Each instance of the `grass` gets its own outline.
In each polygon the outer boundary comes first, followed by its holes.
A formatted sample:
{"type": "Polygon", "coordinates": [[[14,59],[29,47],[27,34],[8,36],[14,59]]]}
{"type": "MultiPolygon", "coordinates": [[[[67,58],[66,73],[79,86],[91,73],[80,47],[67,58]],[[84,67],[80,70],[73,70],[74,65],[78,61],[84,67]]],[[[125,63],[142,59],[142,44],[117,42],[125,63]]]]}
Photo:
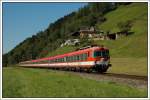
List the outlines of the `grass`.
{"type": "Polygon", "coordinates": [[[119,8],[105,15],[105,16],[107,20],[103,23],[101,24],[97,24],[97,25],[101,30],[114,32],[118,32],[119,30],[117,26],[118,23],[120,22],[124,22],[130,20],[133,22],[133,25],[131,29],[131,32],[135,32],[133,34],[127,37],[123,37],[115,41],[111,40],[103,41],[95,41],[95,43],[99,44],[103,44],[107,47],[110,48],[111,56],[114,57],[124,58],[129,57],[137,57],[135,58],[142,57],[147,57],[148,51],[148,38],[147,40],[148,34],[148,4],[146,3],[135,3],[128,5],[119,7],[119,8]]]}
{"type": "Polygon", "coordinates": [[[137,24],[137,26],[136,25],[133,25],[137,27],[134,27],[133,30],[137,32],[138,32],[142,31],[141,32],[145,31],[147,35],[147,27],[145,27],[148,21],[147,22],[148,16],[148,3],[132,3],[132,4],[124,6],[121,6],[117,9],[105,15],[105,16],[107,20],[106,22],[105,20],[105,22],[101,24],[97,24],[98,27],[103,30],[106,31],[116,32],[120,30],[118,29],[117,24],[120,22],[124,22],[130,20],[132,20],[134,24],[137,24]],[[138,29],[139,28],[141,29],[138,29]]]}
{"type": "Polygon", "coordinates": [[[73,75],[70,73],[49,70],[47,69],[38,69],[26,68],[11,67],[7,68],[3,68],[3,86],[2,90],[4,99],[6,97],[54,97],[147,97],[147,90],[145,89],[139,89],[130,87],[125,85],[112,82],[101,82],[84,78],[78,77],[80,76],[73,75]]]}
{"type": "Polygon", "coordinates": [[[51,52],[48,52],[50,53],[46,56],[48,57],[49,56],[53,56],[62,54],[70,52],[75,51],[76,47],[74,46],[63,46],[65,47],[61,47],[51,52]]]}
{"type": "Polygon", "coordinates": [[[148,65],[147,58],[111,58],[111,61],[112,67],[109,68],[107,72],[110,73],[125,74],[133,75],[146,76],[148,75],[148,65]]]}

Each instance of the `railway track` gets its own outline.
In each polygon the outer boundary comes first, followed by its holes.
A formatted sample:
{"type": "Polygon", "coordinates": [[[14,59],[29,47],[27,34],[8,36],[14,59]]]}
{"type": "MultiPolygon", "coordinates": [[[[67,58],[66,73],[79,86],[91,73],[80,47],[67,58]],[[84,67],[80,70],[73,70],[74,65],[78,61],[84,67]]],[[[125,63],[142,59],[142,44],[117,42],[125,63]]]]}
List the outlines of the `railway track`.
{"type": "Polygon", "coordinates": [[[143,76],[133,75],[122,74],[110,73],[105,73],[102,75],[109,76],[110,76],[122,78],[126,78],[138,80],[148,81],[148,77],[147,76],[143,76]]]}
{"type": "MultiPolygon", "coordinates": [[[[92,72],[81,71],[83,72],[77,71],[75,71],[71,70],[73,71],[69,70],[64,70],[58,69],[60,70],[55,69],[55,70],[59,71],[64,72],[72,73],[77,74],[88,75],[86,74],[90,75],[101,76],[112,77],[119,78],[128,79],[139,80],[144,81],[148,81],[148,76],[144,76],[132,75],[126,74],[112,73],[107,73],[109,72],[104,73],[92,72]]],[[[49,69],[50,68],[45,67],[45,69],[49,69]]],[[[33,67],[29,67],[27,68],[31,68],[33,67]]],[[[51,69],[49,70],[54,70],[54,69],[51,69]]]]}
{"type": "MultiPolygon", "coordinates": [[[[124,78],[126,79],[142,80],[142,81],[148,81],[148,77],[147,76],[129,75],[128,74],[117,74],[117,73],[98,73],[98,72],[91,72],[91,73],[87,73],[87,72],[75,72],[75,71],[65,71],[65,72],[70,72],[70,73],[77,73],[77,74],[89,74],[89,75],[107,76],[107,77],[124,78]]],[[[64,70],[63,70],[64,71],[64,70]]]]}
{"type": "MultiPolygon", "coordinates": [[[[149,77],[145,76],[129,75],[125,74],[109,73],[104,73],[100,74],[102,73],[93,72],[89,73],[85,72],[74,71],[60,70],[54,70],[57,71],[63,72],[65,73],[77,75],[83,78],[85,78],[98,81],[104,81],[102,82],[106,81],[112,83],[126,84],[132,87],[143,88],[147,88],[148,86],[148,78],[149,77]]],[[[52,69],[47,68],[47,69],[52,70],[52,69]]]]}
{"type": "Polygon", "coordinates": [[[108,73],[104,73],[102,74],[94,72],[90,73],[85,72],[81,72],[67,71],[62,71],[65,72],[76,75],[80,76],[80,77],[94,80],[99,81],[103,81],[103,82],[105,81],[110,82],[114,83],[112,82],[116,83],[130,85],[128,86],[139,88],[147,88],[148,86],[148,77],[146,76],[144,76],[130,75],[124,74],[108,73]]]}
{"type": "Polygon", "coordinates": [[[81,77],[93,80],[105,82],[105,81],[110,83],[111,84],[121,84],[128,85],[132,87],[141,88],[147,88],[148,86],[148,77],[144,76],[130,75],[123,74],[107,73],[99,74],[101,73],[91,73],[81,72],[83,73],[79,72],[68,72],[76,75],[79,75],[81,77]]]}

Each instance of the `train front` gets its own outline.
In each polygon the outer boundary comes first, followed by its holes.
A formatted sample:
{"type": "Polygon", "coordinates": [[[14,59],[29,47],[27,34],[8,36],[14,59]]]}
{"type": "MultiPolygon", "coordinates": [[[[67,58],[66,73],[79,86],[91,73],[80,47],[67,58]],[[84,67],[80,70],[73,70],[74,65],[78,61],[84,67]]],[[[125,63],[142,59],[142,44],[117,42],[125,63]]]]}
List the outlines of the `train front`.
{"type": "Polygon", "coordinates": [[[94,49],[93,53],[93,57],[95,60],[95,64],[94,69],[99,72],[106,72],[109,67],[111,66],[110,61],[109,49],[103,47],[99,47],[99,48],[94,49]]]}

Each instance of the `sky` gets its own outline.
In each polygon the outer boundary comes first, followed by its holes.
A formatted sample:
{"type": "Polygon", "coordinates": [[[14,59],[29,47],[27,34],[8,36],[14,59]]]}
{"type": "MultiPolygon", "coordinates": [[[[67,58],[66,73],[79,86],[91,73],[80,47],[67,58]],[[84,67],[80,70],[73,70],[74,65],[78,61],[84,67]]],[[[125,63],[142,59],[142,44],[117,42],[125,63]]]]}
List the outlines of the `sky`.
{"type": "Polygon", "coordinates": [[[46,29],[49,25],[49,24],[54,22],[58,19],[74,11],[76,11],[80,8],[87,4],[88,3],[20,3],[6,2],[8,3],[3,3],[3,10],[2,14],[3,22],[2,21],[3,27],[3,54],[8,52],[11,50],[18,44],[24,40],[28,37],[30,37],[38,32],[46,29]]]}

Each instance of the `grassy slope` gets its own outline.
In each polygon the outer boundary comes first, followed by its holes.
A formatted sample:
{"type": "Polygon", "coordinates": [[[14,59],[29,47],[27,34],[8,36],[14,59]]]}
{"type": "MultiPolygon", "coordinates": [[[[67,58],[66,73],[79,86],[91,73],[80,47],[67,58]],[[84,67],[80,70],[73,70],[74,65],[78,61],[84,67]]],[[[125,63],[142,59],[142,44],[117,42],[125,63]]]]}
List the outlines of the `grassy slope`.
{"type": "Polygon", "coordinates": [[[133,75],[146,76],[148,75],[147,70],[148,72],[147,58],[111,58],[112,67],[109,68],[107,72],[110,73],[126,74],[133,75]]]}
{"type": "Polygon", "coordinates": [[[110,68],[109,72],[118,73],[123,73],[139,75],[147,75],[147,47],[148,49],[147,45],[148,39],[147,40],[148,34],[148,19],[147,12],[148,14],[147,8],[147,4],[145,3],[135,3],[130,5],[124,6],[122,6],[118,9],[109,13],[105,16],[107,19],[107,21],[100,25],[99,24],[100,29],[107,31],[108,30],[114,32],[118,31],[117,27],[117,23],[123,21],[132,20],[133,22],[133,26],[131,30],[131,31],[135,33],[130,36],[121,38],[115,41],[111,40],[103,41],[94,41],[98,44],[102,44],[109,48],[110,48],[111,57],[112,57],[111,61],[113,66],[114,67],[110,68]]]}
{"type": "MultiPolygon", "coordinates": [[[[147,4],[145,3],[136,3],[129,5],[120,7],[114,11],[111,12],[106,15],[107,21],[100,25],[96,24],[100,27],[100,29],[106,30],[104,31],[110,30],[113,32],[117,31],[117,23],[121,21],[133,20],[133,26],[131,31],[135,33],[127,37],[123,37],[119,39],[114,41],[112,40],[100,41],[102,40],[96,41],[95,42],[95,43],[104,45],[110,49],[111,61],[111,62],[113,66],[108,70],[109,72],[118,73],[122,73],[140,75],[147,75],[147,41],[148,28],[147,24],[148,20],[147,15],[148,11],[147,10],[147,4]]],[[[71,46],[67,46],[65,47],[59,48],[55,51],[54,52],[50,52],[48,56],[52,56],[58,54],[62,54],[68,52],[74,51],[75,49],[75,47],[71,46]]]]}
{"type": "Polygon", "coordinates": [[[82,78],[78,76],[73,75],[68,73],[62,72],[53,71],[46,69],[41,69],[21,68],[15,68],[8,67],[10,68],[3,68],[3,90],[2,88],[3,93],[3,97],[147,97],[147,90],[132,88],[122,84],[118,84],[113,82],[100,82],[92,80],[82,78]]]}
{"type": "Polygon", "coordinates": [[[66,53],[74,51],[76,48],[75,46],[63,46],[65,47],[61,47],[52,52],[51,52],[46,56],[53,56],[66,53]]]}
{"type": "Polygon", "coordinates": [[[115,41],[107,40],[109,41],[97,41],[95,42],[99,44],[103,44],[107,47],[110,48],[112,56],[115,57],[147,57],[147,45],[148,27],[148,18],[147,14],[148,14],[147,4],[145,3],[135,3],[133,4],[119,7],[118,9],[109,13],[105,16],[107,19],[107,21],[100,25],[98,25],[100,29],[105,30],[105,31],[109,30],[113,32],[114,32],[118,31],[117,24],[119,22],[130,20],[134,21],[133,22],[133,26],[131,30],[131,31],[135,33],[130,36],[126,37],[125,37],[115,41]]]}

